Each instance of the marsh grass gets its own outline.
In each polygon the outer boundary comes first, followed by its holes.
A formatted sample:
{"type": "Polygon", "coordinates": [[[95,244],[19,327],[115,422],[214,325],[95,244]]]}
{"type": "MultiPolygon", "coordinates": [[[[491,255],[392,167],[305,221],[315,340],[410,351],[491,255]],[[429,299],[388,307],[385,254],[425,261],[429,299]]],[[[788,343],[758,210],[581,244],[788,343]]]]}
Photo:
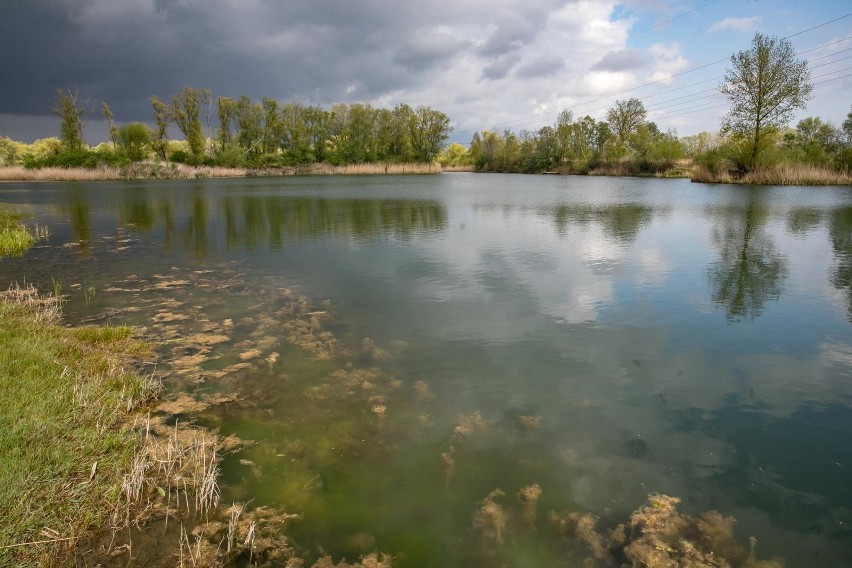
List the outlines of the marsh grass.
{"type": "Polygon", "coordinates": [[[694,169],[691,180],[695,182],[712,183],[731,183],[751,185],[852,185],[852,176],[847,172],[843,172],[823,167],[805,164],[782,164],[769,168],[761,168],[746,173],[741,176],[736,176],[727,171],[723,170],[712,172],[705,167],[699,166],[694,169]]]}
{"type": "Polygon", "coordinates": [[[0,208],[0,258],[7,257],[21,256],[28,249],[38,240],[50,236],[47,227],[36,225],[32,231],[20,222],[22,216],[16,213],[0,208]]]}
{"type": "Polygon", "coordinates": [[[246,169],[236,168],[214,167],[203,166],[195,167],[182,164],[174,164],[140,163],[121,168],[116,167],[82,168],[64,168],[48,167],[36,169],[27,169],[21,166],[10,166],[0,167],[0,180],[9,181],[102,181],[136,179],[189,179],[235,177],[244,177],[247,173],[246,169]]]}
{"type": "Polygon", "coordinates": [[[311,167],[309,173],[319,175],[381,175],[436,174],[441,173],[442,168],[438,164],[432,163],[365,163],[361,164],[352,164],[336,166],[325,164],[316,164],[311,167]]]}
{"type": "Polygon", "coordinates": [[[33,288],[14,288],[0,295],[0,520],[0,565],[47,566],[61,564],[78,538],[89,530],[102,527],[108,521],[121,493],[123,473],[129,469],[139,439],[121,427],[128,413],[156,396],[157,382],[141,377],[132,366],[132,358],[146,351],[127,327],[67,329],[61,325],[60,307],[56,299],[39,295],[33,288]]]}
{"type": "Polygon", "coordinates": [[[250,175],[274,176],[279,175],[366,175],[437,174],[443,170],[437,163],[376,163],[354,164],[336,166],[322,163],[296,167],[261,169],[232,168],[216,166],[189,166],[184,164],[170,163],[140,162],[124,167],[76,168],[61,168],[49,167],[37,169],[27,169],[21,166],[10,166],[0,167],[0,180],[7,181],[96,181],[154,179],[192,179],[242,177],[250,175]]]}

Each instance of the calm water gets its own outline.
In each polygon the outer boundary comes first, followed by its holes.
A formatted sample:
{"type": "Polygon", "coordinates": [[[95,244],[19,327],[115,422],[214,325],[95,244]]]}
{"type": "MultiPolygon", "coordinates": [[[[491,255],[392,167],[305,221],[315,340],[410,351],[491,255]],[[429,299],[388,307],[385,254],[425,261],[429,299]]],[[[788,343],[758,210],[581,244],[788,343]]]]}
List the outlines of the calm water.
{"type": "Polygon", "coordinates": [[[30,214],[52,234],[24,258],[0,261],[0,286],[26,280],[51,291],[55,280],[70,297],[65,312],[70,322],[101,321],[145,325],[158,341],[164,359],[200,355],[192,366],[164,363],[169,391],[237,393],[245,402],[215,407],[193,419],[259,443],[223,461],[223,499],[281,506],[305,516],[290,529],[305,556],[323,551],[352,559],[374,548],[395,554],[399,566],[462,566],[478,562],[471,516],[488,493],[501,487],[506,510],[517,509],[515,493],[533,482],[542,486],[541,530],[523,530],[513,519],[500,560],[511,566],[572,565],[587,555],[555,540],[542,517],[547,510],[581,510],[599,515],[602,529],[624,521],[651,491],[679,496],[684,513],[714,509],[737,518],[736,535],[743,545],[756,536],[758,557],[784,556],[790,566],[852,564],[852,190],[845,188],[753,188],[694,184],[681,180],[454,174],[424,177],[357,177],[107,183],[3,184],[0,202],[30,214]],[[313,326],[335,349],[302,349],[286,341],[293,328],[282,315],[299,295],[313,326]],[[229,341],[201,347],[181,342],[189,333],[224,330],[229,341]],[[481,415],[470,436],[456,431],[461,416],[473,417],[481,415]]]}

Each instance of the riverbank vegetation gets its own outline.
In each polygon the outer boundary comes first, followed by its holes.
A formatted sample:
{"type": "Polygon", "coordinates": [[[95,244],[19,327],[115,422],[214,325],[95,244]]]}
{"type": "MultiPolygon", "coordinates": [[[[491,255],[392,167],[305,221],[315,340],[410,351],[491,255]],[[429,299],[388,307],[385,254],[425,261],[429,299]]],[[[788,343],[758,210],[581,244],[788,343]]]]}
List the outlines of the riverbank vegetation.
{"type": "MultiPolygon", "coordinates": [[[[210,90],[185,87],[168,102],[151,96],[154,128],[139,121],[116,125],[109,105],[102,103],[102,112],[109,126],[110,140],[91,147],[85,144],[84,133],[88,112],[77,91],[58,90],[54,111],[60,119],[59,137],[42,139],[27,144],[0,137],[0,166],[15,168],[0,172],[4,179],[68,179],[59,170],[94,170],[98,180],[146,177],[208,177],[209,169],[294,173],[424,173],[424,168],[415,165],[426,164],[426,172],[438,171],[432,166],[451,130],[449,118],[444,113],[425,106],[414,108],[402,103],[391,109],[376,108],[368,104],[336,104],[329,109],[292,103],[282,104],[270,98],[255,102],[248,98],[212,97],[210,90]],[[182,140],[169,139],[170,130],[178,130],[183,136],[182,140]],[[200,168],[188,174],[184,166],[200,168]],[[29,177],[24,171],[43,172],[29,177]]],[[[222,175],[238,175],[235,171],[217,170],[222,175]]]]}
{"type": "Polygon", "coordinates": [[[696,181],[756,184],[852,184],[852,110],[840,129],[817,117],[803,118],[792,129],[788,125],[795,110],[805,108],[812,90],[807,62],[797,60],[791,42],[757,33],[749,49],[733,55],[720,90],[729,100],[731,107],[723,119],[719,134],[705,132],[680,139],[674,131],[663,132],[654,122],[647,121],[647,112],[640,99],[619,100],[607,111],[605,120],[597,121],[589,115],[575,120],[572,112],[562,111],[554,125],[531,131],[478,132],[474,134],[467,156],[447,156],[447,163],[466,161],[480,171],[539,173],[543,172],[610,175],[653,175],[667,177],[690,177],[696,181]]]}
{"type": "Polygon", "coordinates": [[[76,542],[87,531],[105,526],[120,501],[124,473],[129,470],[137,444],[136,439],[120,426],[127,416],[157,393],[155,384],[136,373],[130,361],[144,353],[146,347],[134,340],[129,327],[83,327],[70,330],[61,325],[59,299],[40,296],[34,289],[13,288],[0,297],[0,436],[0,564],[21,566],[50,565],[69,554],[76,542]]]}

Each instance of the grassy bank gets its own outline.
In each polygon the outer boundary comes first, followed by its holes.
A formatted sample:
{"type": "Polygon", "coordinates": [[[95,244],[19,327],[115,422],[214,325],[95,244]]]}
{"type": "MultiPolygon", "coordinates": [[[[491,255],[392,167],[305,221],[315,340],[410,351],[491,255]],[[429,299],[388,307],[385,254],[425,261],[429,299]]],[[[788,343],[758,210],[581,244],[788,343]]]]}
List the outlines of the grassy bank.
{"type": "MultiPolygon", "coordinates": [[[[86,327],[71,329],[61,326],[59,302],[38,295],[34,289],[15,288],[0,294],[0,520],[0,565],[39,566],[55,564],[68,555],[76,540],[86,531],[103,526],[119,503],[124,474],[133,458],[138,439],[118,427],[137,406],[147,401],[154,391],[152,384],[134,372],[129,362],[145,350],[126,327],[86,327]]],[[[38,238],[20,224],[18,216],[0,209],[0,258],[21,254],[38,238]]]]}
{"type": "Polygon", "coordinates": [[[129,470],[139,438],[120,428],[129,413],[149,399],[154,391],[152,383],[136,374],[129,362],[145,350],[133,337],[129,327],[84,327],[73,329],[61,326],[59,307],[55,299],[41,297],[32,289],[13,289],[0,295],[0,519],[0,565],[39,566],[55,564],[69,553],[76,540],[89,530],[100,528],[110,519],[120,500],[124,472],[129,470]]]}

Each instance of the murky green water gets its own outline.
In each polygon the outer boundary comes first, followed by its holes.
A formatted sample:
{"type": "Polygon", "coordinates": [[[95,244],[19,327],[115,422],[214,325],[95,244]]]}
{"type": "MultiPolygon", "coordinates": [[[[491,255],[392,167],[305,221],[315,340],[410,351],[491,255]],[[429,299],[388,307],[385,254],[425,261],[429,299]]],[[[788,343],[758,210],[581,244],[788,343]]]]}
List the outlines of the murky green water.
{"type": "Polygon", "coordinates": [[[841,188],[753,188],[691,184],[684,180],[448,174],[425,177],[309,178],[130,183],[3,184],[0,202],[33,214],[52,236],[22,259],[0,261],[0,285],[26,281],[52,291],[55,280],[70,297],[65,312],[70,322],[102,321],[146,326],[159,343],[170,392],[238,394],[240,399],[187,417],[258,443],[223,461],[223,499],[279,506],[304,515],[289,531],[305,556],[315,558],[323,552],[352,559],[375,548],[395,555],[398,566],[461,566],[482,564],[481,543],[471,518],[487,494],[499,487],[511,516],[496,562],[514,566],[577,565],[587,553],[556,538],[543,519],[548,510],[583,510],[599,515],[602,529],[624,521],[651,491],[678,496],[686,513],[714,509],[737,518],[736,536],[745,546],[754,535],[759,557],[784,556],[790,566],[852,565],[852,190],[841,188]],[[535,528],[520,521],[516,492],[535,482],[543,489],[535,528]]]}

